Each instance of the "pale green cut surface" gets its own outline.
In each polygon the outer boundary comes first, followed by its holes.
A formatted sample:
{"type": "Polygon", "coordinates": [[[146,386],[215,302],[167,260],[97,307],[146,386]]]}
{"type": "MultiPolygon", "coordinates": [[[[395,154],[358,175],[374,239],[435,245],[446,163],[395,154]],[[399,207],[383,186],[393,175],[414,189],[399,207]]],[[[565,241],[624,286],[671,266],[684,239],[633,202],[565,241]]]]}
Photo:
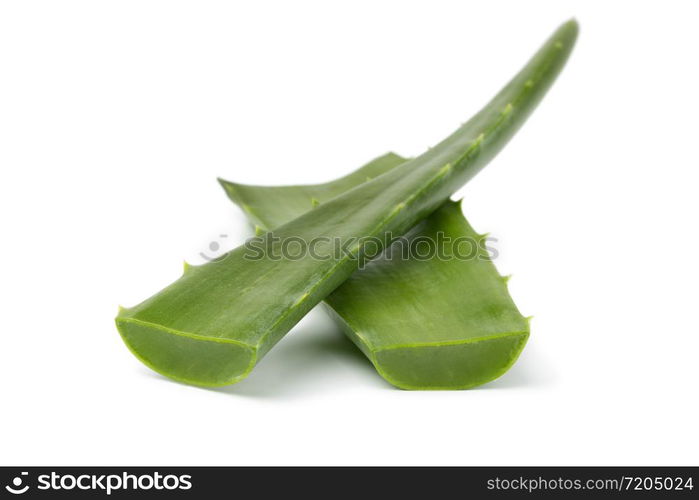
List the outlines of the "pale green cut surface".
{"type": "MultiPolygon", "coordinates": [[[[449,201],[405,235],[407,241],[415,243],[426,238],[436,241],[438,233],[463,242],[462,254],[467,253],[480,242],[481,248],[471,260],[402,259],[397,245],[393,247],[393,256],[386,252],[356,273],[324,300],[331,315],[347,335],[366,355],[385,379],[396,386],[407,389],[456,389],[472,387],[490,381],[504,373],[517,359],[529,335],[528,321],[519,313],[508,292],[504,277],[500,276],[484,250],[482,237],[473,230],[462,214],[459,204],[449,201]]],[[[334,197],[392,169],[406,160],[390,152],[342,178],[325,184],[274,187],[242,185],[220,180],[231,200],[241,207],[251,222],[265,231],[282,225],[334,197]]],[[[445,254],[453,253],[454,244],[445,247],[445,254]]]]}

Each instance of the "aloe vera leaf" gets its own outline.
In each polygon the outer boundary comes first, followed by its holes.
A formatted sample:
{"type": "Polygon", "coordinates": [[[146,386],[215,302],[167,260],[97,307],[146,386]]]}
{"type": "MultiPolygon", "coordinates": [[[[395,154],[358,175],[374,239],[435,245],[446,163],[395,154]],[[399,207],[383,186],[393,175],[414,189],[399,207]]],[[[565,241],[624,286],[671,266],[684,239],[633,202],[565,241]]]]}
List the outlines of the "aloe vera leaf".
{"type": "Polygon", "coordinates": [[[403,234],[443,204],[452,193],[477,173],[512,137],[541,99],[565,64],[577,35],[577,23],[570,21],[560,27],[527,64],[484,108],[449,137],[427,152],[366,183],[338,196],[260,238],[267,251],[258,256],[246,244],[231,251],[218,261],[188,268],[180,279],[138,305],[120,311],[115,321],[124,341],[135,355],[154,370],[179,381],[206,386],[218,386],[234,383],[244,378],[260,358],[310,310],[348,278],[358,267],[368,238],[388,239],[391,234],[403,234]],[[289,238],[306,242],[328,239],[330,244],[316,246],[314,256],[307,254],[299,259],[276,258],[289,238]],[[334,251],[333,241],[356,242],[348,247],[349,253],[334,251]]]}
{"type": "MultiPolygon", "coordinates": [[[[529,335],[529,322],[519,313],[508,292],[505,278],[500,275],[484,250],[483,237],[475,232],[462,214],[459,203],[448,201],[404,236],[406,242],[437,241],[440,233],[451,242],[444,247],[445,255],[453,255],[458,241],[463,243],[466,259],[403,259],[397,244],[392,258],[383,254],[355,273],[324,300],[331,315],[347,335],[364,353],[387,381],[402,389],[463,389],[489,382],[506,372],[522,351],[529,335]]],[[[220,181],[229,198],[241,207],[250,221],[266,230],[290,221],[313,208],[312,200],[322,203],[398,166],[407,160],[390,153],[376,159],[347,176],[326,184],[287,186],[256,186],[220,181]]]]}
{"type": "Polygon", "coordinates": [[[311,185],[277,186],[251,186],[229,182],[219,179],[219,181],[231,200],[241,207],[249,221],[255,226],[264,230],[272,229],[283,225],[302,215],[319,204],[324,203],[354,188],[385,173],[401,164],[407,160],[394,153],[387,153],[345,176],[327,183],[311,185]]]}

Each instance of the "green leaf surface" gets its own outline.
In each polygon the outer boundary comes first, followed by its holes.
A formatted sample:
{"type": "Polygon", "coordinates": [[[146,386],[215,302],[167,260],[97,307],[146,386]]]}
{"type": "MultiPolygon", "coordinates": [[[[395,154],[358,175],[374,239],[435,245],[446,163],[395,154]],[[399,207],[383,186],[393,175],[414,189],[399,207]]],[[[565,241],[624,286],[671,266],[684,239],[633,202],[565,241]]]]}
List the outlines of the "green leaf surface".
{"type": "MultiPolygon", "coordinates": [[[[444,205],[414,227],[387,252],[369,262],[365,269],[360,269],[325,299],[330,313],[350,339],[361,349],[387,381],[402,389],[463,389],[491,381],[507,371],[521,353],[529,334],[529,323],[519,312],[509,296],[505,278],[500,276],[488,256],[482,235],[478,235],[464,218],[458,203],[447,201],[444,205]],[[402,253],[407,248],[419,249],[426,242],[436,243],[421,254],[435,253],[433,259],[402,253]],[[436,246],[440,239],[443,243],[439,257],[436,246]]],[[[230,199],[240,206],[253,224],[264,229],[274,229],[314,208],[313,200],[320,204],[398,166],[406,160],[390,152],[343,178],[325,184],[288,186],[256,186],[220,181],[230,199]]]]}
{"type": "Polygon", "coordinates": [[[311,309],[351,276],[359,267],[367,239],[372,237],[385,242],[390,235],[403,234],[442,205],[450,195],[477,173],[512,137],[541,99],[565,64],[577,35],[577,23],[570,21],[559,28],[518,74],[478,113],[449,137],[430,150],[376,178],[346,192],[260,237],[266,250],[261,256],[245,245],[231,251],[218,261],[190,268],[175,282],[135,307],[120,310],[116,322],[123,339],[135,355],[153,369],[174,379],[193,384],[217,386],[235,383],[247,375],[259,359],[311,309]],[[328,239],[329,243],[315,247],[315,254],[298,259],[276,258],[290,238],[308,242],[328,239]],[[336,251],[334,241],[351,242],[348,253],[336,251]]]}

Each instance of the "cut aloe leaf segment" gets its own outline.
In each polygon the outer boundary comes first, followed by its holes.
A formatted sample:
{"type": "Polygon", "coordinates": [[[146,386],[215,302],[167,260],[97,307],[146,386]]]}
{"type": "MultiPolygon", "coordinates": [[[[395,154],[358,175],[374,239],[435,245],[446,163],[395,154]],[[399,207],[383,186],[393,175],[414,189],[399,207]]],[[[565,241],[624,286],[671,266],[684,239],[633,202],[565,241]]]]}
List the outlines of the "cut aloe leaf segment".
{"type": "Polygon", "coordinates": [[[259,359],[311,309],[351,276],[358,268],[365,251],[365,241],[386,241],[389,235],[403,234],[442,205],[450,195],[476,174],[512,137],[544,95],[566,62],[577,36],[577,23],[571,21],[561,26],[515,77],[478,113],[449,137],[425,153],[327,202],[262,236],[265,251],[260,257],[246,245],[234,249],[219,260],[187,269],[181,278],[140,304],[118,312],[116,324],[126,344],[141,361],[160,373],[183,382],[208,386],[217,386],[235,383],[247,376],[259,359]],[[314,254],[298,259],[276,258],[289,238],[310,242],[315,240],[358,241],[345,252],[336,252],[334,243],[316,246],[314,254]]]}
{"type": "MultiPolygon", "coordinates": [[[[519,313],[508,292],[505,277],[500,276],[489,258],[483,235],[477,234],[463,216],[458,202],[449,201],[414,227],[387,252],[370,261],[365,269],[360,269],[325,299],[331,315],[346,334],[372,362],[379,374],[392,384],[403,389],[463,389],[489,382],[507,371],[521,353],[529,334],[528,321],[519,313]]],[[[325,184],[290,186],[253,186],[220,181],[230,199],[241,207],[250,221],[265,231],[281,225],[349,190],[391,170],[407,160],[390,152],[342,178],[325,184]]]]}

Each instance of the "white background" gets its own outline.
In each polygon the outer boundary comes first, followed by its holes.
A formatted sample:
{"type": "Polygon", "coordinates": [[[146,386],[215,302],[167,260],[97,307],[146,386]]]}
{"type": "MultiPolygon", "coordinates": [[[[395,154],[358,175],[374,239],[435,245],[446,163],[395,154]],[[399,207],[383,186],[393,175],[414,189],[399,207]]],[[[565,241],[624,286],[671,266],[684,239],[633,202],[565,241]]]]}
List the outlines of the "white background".
{"type": "Polygon", "coordinates": [[[672,2],[288,2],[8,1],[0,4],[0,211],[1,215],[0,464],[697,464],[698,236],[699,124],[696,4],[672,2]],[[134,305],[179,276],[184,259],[196,262],[212,240],[234,247],[249,233],[243,215],[229,203],[214,178],[269,184],[325,181],[341,175],[388,150],[415,156],[448,134],[490,98],[560,24],[575,15],[582,26],[578,45],[559,81],[520,133],[489,167],[459,193],[473,226],[499,238],[501,273],[514,273],[510,289],[523,314],[534,315],[531,340],[517,365],[497,382],[464,392],[409,392],[392,389],[320,311],[313,311],[260,364],[246,381],[220,391],[176,384],[147,370],[125,349],[112,322],[119,304],[134,305]]]}

